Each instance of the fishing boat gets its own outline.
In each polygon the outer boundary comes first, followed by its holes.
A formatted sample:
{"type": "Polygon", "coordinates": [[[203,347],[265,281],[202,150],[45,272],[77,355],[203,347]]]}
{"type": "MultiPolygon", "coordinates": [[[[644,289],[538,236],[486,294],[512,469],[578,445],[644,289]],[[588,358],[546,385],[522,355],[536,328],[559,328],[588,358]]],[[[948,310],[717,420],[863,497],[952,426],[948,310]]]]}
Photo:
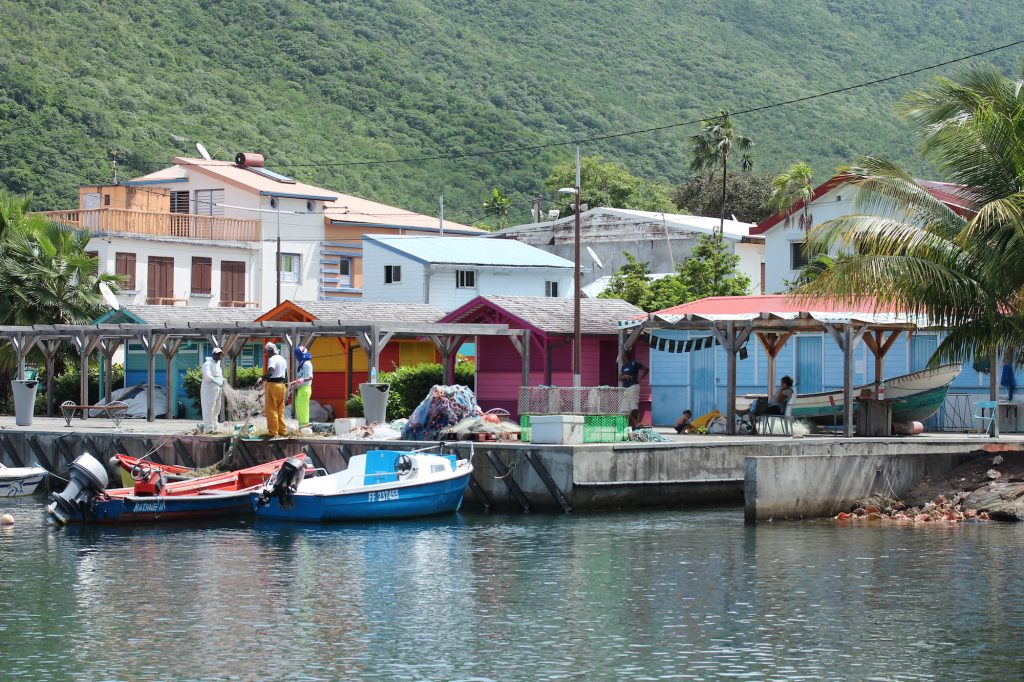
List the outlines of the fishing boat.
{"type": "Polygon", "coordinates": [[[305,470],[304,455],[281,459],[236,471],[169,482],[161,470],[146,461],[139,462],[132,470],[133,487],[107,489],[107,471],[98,460],[86,453],[77,458],[70,467],[70,481],[64,491],[52,495],[52,502],[47,508],[50,515],[60,524],[77,523],[115,524],[202,519],[252,513],[251,494],[259,489],[286,461],[296,462],[305,470]]]}
{"type": "MultiPolygon", "coordinates": [[[[942,406],[950,384],[961,372],[962,364],[954,363],[926,369],[884,380],[885,390],[884,400],[892,405],[892,422],[903,422],[924,421],[934,415],[942,406]]],[[[792,410],[792,418],[824,425],[843,422],[843,390],[797,395],[792,410]]],[[[857,410],[857,397],[863,395],[875,396],[876,384],[872,383],[853,388],[855,414],[857,410]]]]}
{"type": "Polygon", "coordinates": [[[28,496],[33,494],[40,483],[45,479],[48,474],[47,470],[41,467],[7,467],[0,462],[0,497],[28,496]]]}
{"type": "Polygon", "coordinates": [[[111,459],[111,463],[117,466],[123,487],[131,487],[135,484],[131,474],[134,468],[147,462],[151,468],[164,472],[165,480],[170,481],[182,480],[194,476],[194,469],[185,466],[164,464],[153,462],[144,458],[138,458],[122,454],[116,454],[111,459]]]}
{"type": "Polygon", "coordinates": [[[253,497],[253,504],[258,518],[308,522],[405,518],[456,512],[459,508],[473,469],[470,461],[457,459],[455,455],[445,455],[385,450],[371,450],[364,454],[351,456],[346,470],[319,477],[304,477],[296,465],[287,463],[253,497]]]}

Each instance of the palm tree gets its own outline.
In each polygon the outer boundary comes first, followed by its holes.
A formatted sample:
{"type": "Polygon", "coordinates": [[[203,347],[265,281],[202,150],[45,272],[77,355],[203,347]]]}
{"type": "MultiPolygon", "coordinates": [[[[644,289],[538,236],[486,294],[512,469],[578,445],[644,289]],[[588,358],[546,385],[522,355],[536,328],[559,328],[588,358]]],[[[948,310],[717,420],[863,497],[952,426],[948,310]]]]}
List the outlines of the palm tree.
{"type": "Polygon", "coordinates": [[[924,185],[898,166],[877,158],[864,158],[851,171],[851,180],[861,188],[855,200],[861,212],[821,224],[809,234],[809,247],[832,253],[835,246],[851,254],[798,291],[815,296],[846,297],[872,296],[881,305],[920,314],[949,331],[932,358],[936,362],[988,356],[1005,347],[1024,347],[1024,267],[1024,126],[1023,79],[1008,79],[992,65],[978,65],[950,78],[939,78],[905,98],[900,113],[917,127],[920,152],[938,168],[951,185],[924,185]]]}
{"type": "Polygon", "coordinates": [[[734,150],[740,154],[740,166],[742,171],[750,171],[754,165],[750,151],[754,144],[750,139],[737,133],[733,125],[729,112],[723,109],[714,118],[706,120],[700,133],[691,136],[692,148],[692,157],[690,169],[695,172],[709,171],[709,182],[718,166],[722,168],[722,196],[720,220],[720,231],[724,233],[724,220],[726,209],[726,183],[729,154],[734,150]]]}
{"type": "MultiPolygon", "coordinates": [[[[803,202],[801,214],[799,221],[801,230],[807,231],[812,227],[813,221],[809,205],[814,193],[813,174],[809,165],[802,161],[794,164],[785,172],[775,176],[772,180],[773,191],[769,201],[771,207],[779,213],[788,213],[797,202],[803,202]]],[[[788,214],[785,219],[787,226],[792,216],[788,214]]]]}
{"type": "Polygon", "coordinates": [[[494,186],[482,204],[482,207],[488,216],[493,215],[497,217],[497,229],[500,230],[508,226],[508,216],[509,208],[512,202],[511,198],[504,194],[501,189],[494,186]]]}

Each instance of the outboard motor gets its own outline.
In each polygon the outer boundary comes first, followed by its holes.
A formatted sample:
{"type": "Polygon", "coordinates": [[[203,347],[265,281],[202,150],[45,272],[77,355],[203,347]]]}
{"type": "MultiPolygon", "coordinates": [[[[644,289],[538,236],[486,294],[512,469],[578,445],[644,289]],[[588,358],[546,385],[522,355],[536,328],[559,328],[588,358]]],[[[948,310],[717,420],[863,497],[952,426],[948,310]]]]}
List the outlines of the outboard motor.
{"type": "Polygon", "coordinates": [[[62,524],[66,524],[70,519],[81,513],[92,498],[107,487],[108,477],[105,467],[90,454],[84,453],[74,460],[70,467],[69,482],[63,491],[51,495],[53,502],[48,508],[55,520],[62,524]]]}
{"type": "Polygon", "coordinates": [[[272,479],[268,482],[260,496],[259,502],[261,506],[267,504],[272,498],[277,498],[282,509],[294,509],[294,495],[299,484],[305,478],[305,462],[301,459],[294,457],[289,457],[282,464],[272,479]]]}

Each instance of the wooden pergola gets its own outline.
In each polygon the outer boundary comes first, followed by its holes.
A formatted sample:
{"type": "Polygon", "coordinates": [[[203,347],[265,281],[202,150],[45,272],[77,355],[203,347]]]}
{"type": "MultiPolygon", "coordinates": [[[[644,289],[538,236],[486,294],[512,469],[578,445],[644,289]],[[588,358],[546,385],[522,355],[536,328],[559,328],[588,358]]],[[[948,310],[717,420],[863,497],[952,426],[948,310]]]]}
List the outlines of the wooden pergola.
{"type": "MultiPolygon", "coordinates": [[[[54,359],[65,343],[78,351],[80,362],[80,404],[88,405],[88,361],[93,352],[100,351],[109,378],[114,354],[123,343],[136,342],[142,345],[147,355],[147,388],[154,387],[156,358],[161,353],[170,362],[185,340],[207,340],[220,347],[231,361],[230,382],[235,385],[237,358],[246,343],[256,340],[282,339],[289,347],[309,345],[316,336],[355,338],[366,353],[373,368],[377,367],[381,350],[393,339],[409,338],[430,339],[438,349],[442,359],[444,381],[449,384],[453,379],[457,351],[463,340],[476,336],[508,336],[522,356],[522,373],[524,382],[529,383],[529,330],[510,329],[507,325],[446,323],[416,324],[369,322],[354,320],[316,320],[308,322],[190,323],[185,325],[121,324],[0,326],[0,338],[11,345],[17,356],[19,380],[24,378],[26,357],[37,346],[45,357],[49,417],[53,415],[52,387],[54,359]]],[[[173,418],[174,382],[168,381],[167,418],[173,418]]],[[[147,390],[147,416],[149,421],[155,420],[153,390],[147,390]]],[[[112,388],[108,380],[102,396],[109,401],[112,388]]]]}
{"type": "Polygon", "coordinates": [[[853,436],[853,350],[862,340],[874,357],[875,385],[884,379],[884,358],[900,335],[926,329],[933,329],[924,318],[893,312],[877,311],[873,302],[866,301],[858,304],[811,300],[784,296],[744,296],[740,297],[712,297],[649,314],[647,318],[620,322],[620,345],[625,348],[642,333],[661,329],[684,330],[711,333],[727,354],[727,427],[729,435],[736,432],[736,356],[753,335],[759,340],[768,358],[767,394],[772,395],[776,380],[775,363],[779,353],[793,335],[803,333],[828,333],[844,353],[843,409],[844,437],[853,436]]]}

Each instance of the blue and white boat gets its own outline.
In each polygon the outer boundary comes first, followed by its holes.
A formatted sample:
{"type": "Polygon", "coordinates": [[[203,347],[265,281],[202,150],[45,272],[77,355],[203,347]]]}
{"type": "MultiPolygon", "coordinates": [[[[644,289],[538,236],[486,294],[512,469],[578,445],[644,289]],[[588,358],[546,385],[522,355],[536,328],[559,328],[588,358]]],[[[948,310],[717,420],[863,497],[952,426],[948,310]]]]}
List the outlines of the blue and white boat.
{"type": "Polygon", "coordinates": [[[345,470],[329,475],[309,478],[304,476],[301,463],[292,467],[287,464],[253,496],[253,504],[258,518],[307,522],[404,518],[456,512],[459,508],[473,469],[471,462],[457,459],[455,455],[444,455],[384,450],[372,450],[364,454],[352,456],[345,470]]]}
{"type": "Polygon", "coordinates": [[[0,497],[28,496],[33,494],[40,483],[45,479],[48,474],[47,470],[39,466],[31,467],[7,467],[0,462],[0,497]]]}

